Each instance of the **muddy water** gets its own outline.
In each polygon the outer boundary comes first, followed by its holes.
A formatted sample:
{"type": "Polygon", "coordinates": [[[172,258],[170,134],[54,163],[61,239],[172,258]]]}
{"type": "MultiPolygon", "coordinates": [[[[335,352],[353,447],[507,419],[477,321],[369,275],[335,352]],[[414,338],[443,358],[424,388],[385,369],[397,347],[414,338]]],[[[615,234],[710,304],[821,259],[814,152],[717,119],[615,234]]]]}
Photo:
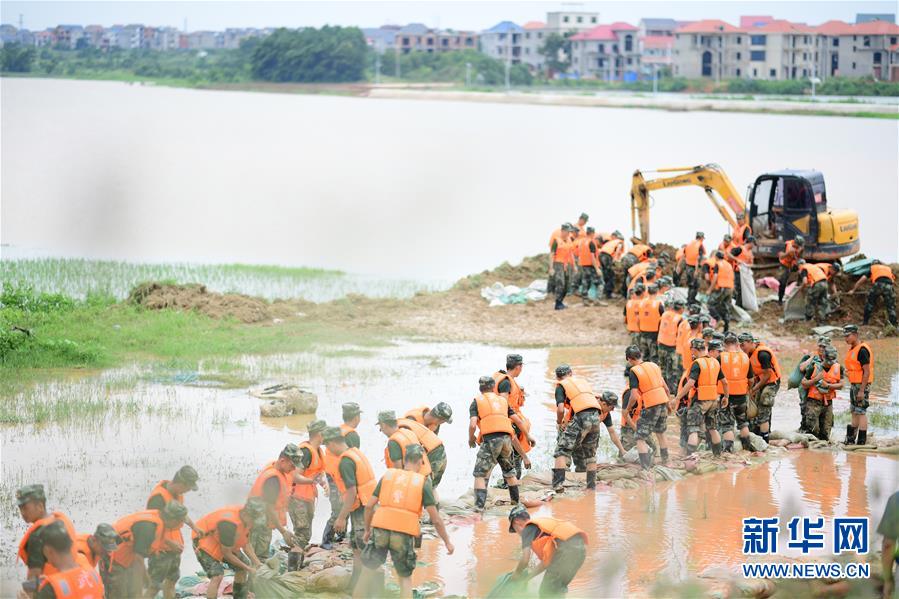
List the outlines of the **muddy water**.
{"type": "MultiPolygon", "coordinates": [[[[456,278],[543,251],[550,231],[585,210],[598,230],[630,230],[629,191],[633,170],[718,162],[741,192],[762,172],[784,168],[814,168],[825,173],[831,205],[858,210],[863,253],[896,260],[895,226],[899,201],[899,156],[896,121],[881,119],[609,109],[365,99],[173,89],[108,82],[8,79],[2,80],[2,237],[5,244],[47,250],[52,256],[120,259],[145,262],[240,262],[313,266],[407,278],[456,278]],[[498,221],[515,234],[495,235],[498,221]],[[558,151],[542,151],[550,141],[558,151]]],[[[683,242],[697,228],[718,241],[726,226],[699,189],[679,189],[654,193],[653,235],[658,240],[683,242]]]]}
{"type": "MultiPolygon", "coordinates": [[[[274,458],[287,441],[301,441],[311,416],[260,420],[257,402],[243,390],[164,384],[159,372],[129,371],[80,375],[32,389],[40,398],[63,392],[86,394],[102,387],[113,397],[137,397],[147,409],[137,414],[78,420],[62,425],[4,427],[2,431],[2,478],[0,482],[0,532],[1,596],[8,596],[23,571],[14,562],[15,545],[24,529],[13,503],[14,488],[38,480],[47,486],[50,507],[66,510],[82,532],[143,507],[151,486],[188,462],[201,472],[200,491],[188,495],[186,502],[194,517],[244,498],[261,465],[274,458]]],[[[899,487],[896,459],[800,451],[789,458],[747,470],[727,472],[656,487],[655,492],[603,490],[595,496],[551,505],[546,512],[573,519],[595,539],[587,566],[600,576],[578,578],[572,591],[610,596],[649,589],[659,572],[672,581],[681,581],[716,565],[732,566],[739,557],[738,518],[750,513],[867,514],[878,517],[887,494],[899,487]],[[632,558],[650,552],[653,566],[632,558]]],[[[467,411],[479,377],[500,367],[508,348],[473,345],[399,342],[383,349],[344,348],[303,354],[245,358],[228,366],[229,373],[262,382],[300,381],[320,396],[318,416],[336,424],[341,402],[357,401],[365,412],[359,432],[377,472],[382,472],[385,440],[373,423],[378,411],[446,401],[454,407],[455,421],[442,430],[450,465],[439,492],[452,499],[469,489],[475,453],[467,448],[467,411]]],[[[555,435],[552,408],[552,367],[565,360],[591,380],[598,389],[620,390],[623,381],[619,347],[522,349],[526,362],[520,381],[528,394],[526,407],[539,443],[532,456],[536,468],[548,469],[550,448],[555,435]]],[[[516,550],[500,519],[488,518],[474,525],[452,525],[457,554],[449,557],[434,543],[425,543],[420,560],[431,565],[417,573],[415,580],[440,579],[448,593],[484,595],[496,574],[511,569],[516,550]]],[[[896,413],[899,386],[893,358],[891,367],[879,367],[873,398],[877,411],[896,413]]],[[[796,427],[796,393],[782,393],[775,411],[775,428],[789,430],[796,427]]],[[[314,535],[319,535],[329,510],[323,502],[316,516],[314,535]]],[[[601,460],[609,460],[613,451],[606,435],[602,435],[601,460]]],[[[182,572],[194,572],[198,565],[188,551],[182,572]]],[[[844,392],[835,404],[838,413],[848,408],[844,392]]],[[[876,424],[872,428],[878,435],[890,432],[876,424]]]]}

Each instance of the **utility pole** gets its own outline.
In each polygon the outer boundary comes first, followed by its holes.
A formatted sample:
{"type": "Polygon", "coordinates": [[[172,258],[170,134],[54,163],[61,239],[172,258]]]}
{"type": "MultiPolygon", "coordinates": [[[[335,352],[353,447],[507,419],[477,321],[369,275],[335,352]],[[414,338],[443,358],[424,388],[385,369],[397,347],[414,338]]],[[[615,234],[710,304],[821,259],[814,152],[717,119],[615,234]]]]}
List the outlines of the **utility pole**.
{"type": "Polygon", "coordinates": [[[505,70],[505,87],[507,94],[510,90],[510,80],[511,58],[511,48],[512,32],[510,31],[507,35],[507,52],[505,70]]]}
{"type": "Polygon", "coordinates": [[[653,93],[655,96],[658,92],[658,81],[657,64],[653,63],[652,67],[653,73],[653,93]]]}
{"type": "Polygon", "coordinates": [[[470,87],[471,85],[471,68],[472,66],[470,62],[466,62],[466,87],[470,87]]]}
{"type": "Polygon", "coordinates": [[[19,30],[22,30],[24,27],[24,18],[22,13],[19,14],[18,22],[19,30]]]}
{"type": "Polygon", "coordinates": [[[395,65],[395,76],[398,80],[401,76],[400,57],[399,49],[395,48],[394,47],[395,65]]]}

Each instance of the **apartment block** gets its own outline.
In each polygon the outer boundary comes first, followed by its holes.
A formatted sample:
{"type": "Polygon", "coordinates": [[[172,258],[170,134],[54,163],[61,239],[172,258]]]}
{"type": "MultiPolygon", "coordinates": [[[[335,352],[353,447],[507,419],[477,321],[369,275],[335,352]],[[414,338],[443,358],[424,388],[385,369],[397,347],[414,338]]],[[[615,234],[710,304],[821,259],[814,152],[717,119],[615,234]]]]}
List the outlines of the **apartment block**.
{"type": "Polygon", "coordinates": [[[420,23],[414,23],[405,26],[396,31],[394,45],[397,51],[407,54],[411,52],[425,52],[429,53],[465,50],[477,50],[479,36],[476,32],[466,31],[438,30],[430,28],[420,23]]]}
{"type": "Polygon", "coordinates": [[[571,69],[576,76],[608,80],[636,80],[640,71],[640,50],[638,42],[638,27],[624,22],[618,22],[608,25],[600,25],[571,36],[571,69]]]}

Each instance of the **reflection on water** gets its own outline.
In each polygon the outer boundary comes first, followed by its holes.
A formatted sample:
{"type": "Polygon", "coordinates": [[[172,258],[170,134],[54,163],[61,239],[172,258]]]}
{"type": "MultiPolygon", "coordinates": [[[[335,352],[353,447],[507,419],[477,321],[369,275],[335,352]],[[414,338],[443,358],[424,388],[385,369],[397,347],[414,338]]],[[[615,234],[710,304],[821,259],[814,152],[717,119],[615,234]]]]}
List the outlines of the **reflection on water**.
{"type": "MultiPolygon", "coordinates": [[[[138,398],[140,404],[158,409],[141,409],[64,424],[8,426],[2,429],[3,468],[0,489],[0,561],[2,568],[1,595],[8,595],[21,571],[14,564],[14,547],[24,528],[11,497],[19,485],[40,481],[46,483],[50,507],[66,510],[82,532],[143,507],[150,488],[160,479],[168,478],[184,463],[192,463],[200,473],[200,489],[185,499],[194,517],[244,498],[261,465],[274,458],[285,443],[303,440],[311,415],[274,419],[258,417],[258,402],[243,390],[161,384],[157,375],[130,368],[43,384],[30,391],[39,399],[54,394],[138,398]]],[[[570,518],[591,534],[591,549],[584,571],[601,575],[579,577],[572,586],[572,596],[614,596],[650,588],[659,577],[677,582],[718,565],[732,566],[739,554],[739,520],[746,515],[878,515],[888,494],[898,487],[896,459],[803,451],[790,454],[790,458],[752,468],[657,485],[654,490],[604,490],[578,501],[563,500],[542,509],[559,517],[570,518]]],[[[501,367],[510,348],[465,344],[431,344],[400,342],[382,349],[344,349],[326,352],[242,358],[227,371],[263,383],[294,382],[319,394],[318,417],[338,424],[341,402],[358,401],[364,412],[359,434],[377,472],[382,472],[385,440],[374,423],[378,411],[446,401],[454,408],[454,423],[441,429],[450,464],[439,490],[444,498],[455,498],[469,489],[475,453],[467,447],[467,408],[476,392],[477,378],[501,367]]],[[[565,360],[591,380],[597,390],[622,390],[622,347],[514,349],[525,356],[524,370],[519,380],[527,392],[526,409],[539,444],[531,457],[536,469],[549,469],[555,429],[552,395],[554,366],[565,360]]],[[[484,595],[497,575],[514,568],[518,545],[501,518],[489,517],[475,525],[451,525],[457,552],[449,557],[437,543],[425,543],[419,559],[430,565],[415,574],[416,583],[431,577],[442,581],[448,593],[484,595]]],[[[895,409],[897,391],[895,373],[879,371],[874,395],[876,410],[895,409]]],[[[795,392],[782,391],[775,409],[775,428],[791,429],[796,423],[795,392]]],[[[325,502],[316,513],[313,537],[319,536],[329,511],[325,502]]],[[[612,453],[607,434],[602,434],[601,461],[609,460],[612,453]]],[[[183,573],[197,569],[192,553],[185,554],[183,573]]],[[[847,410],[846,398],[841,395],[835,411],[847,410]]]]}

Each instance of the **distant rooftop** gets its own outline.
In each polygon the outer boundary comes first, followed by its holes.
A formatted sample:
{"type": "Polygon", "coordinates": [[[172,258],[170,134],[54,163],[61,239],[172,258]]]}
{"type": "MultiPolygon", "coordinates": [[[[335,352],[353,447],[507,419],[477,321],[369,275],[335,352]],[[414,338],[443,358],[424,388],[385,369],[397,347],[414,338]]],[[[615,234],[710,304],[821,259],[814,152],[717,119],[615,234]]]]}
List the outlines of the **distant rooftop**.
{"type": "Polygon", "coordinates": [[[487,33],[520,33],[524,31],[522,27],[510,21],[503,21],[486,30],[487,33]]]}
{"type": "Polygon", "coordinates": [[[856,15],[855,23],[859,24],[874,21],[881,21],[895,24],[896,15],[892,13],[860,13],[856,15]]]}

